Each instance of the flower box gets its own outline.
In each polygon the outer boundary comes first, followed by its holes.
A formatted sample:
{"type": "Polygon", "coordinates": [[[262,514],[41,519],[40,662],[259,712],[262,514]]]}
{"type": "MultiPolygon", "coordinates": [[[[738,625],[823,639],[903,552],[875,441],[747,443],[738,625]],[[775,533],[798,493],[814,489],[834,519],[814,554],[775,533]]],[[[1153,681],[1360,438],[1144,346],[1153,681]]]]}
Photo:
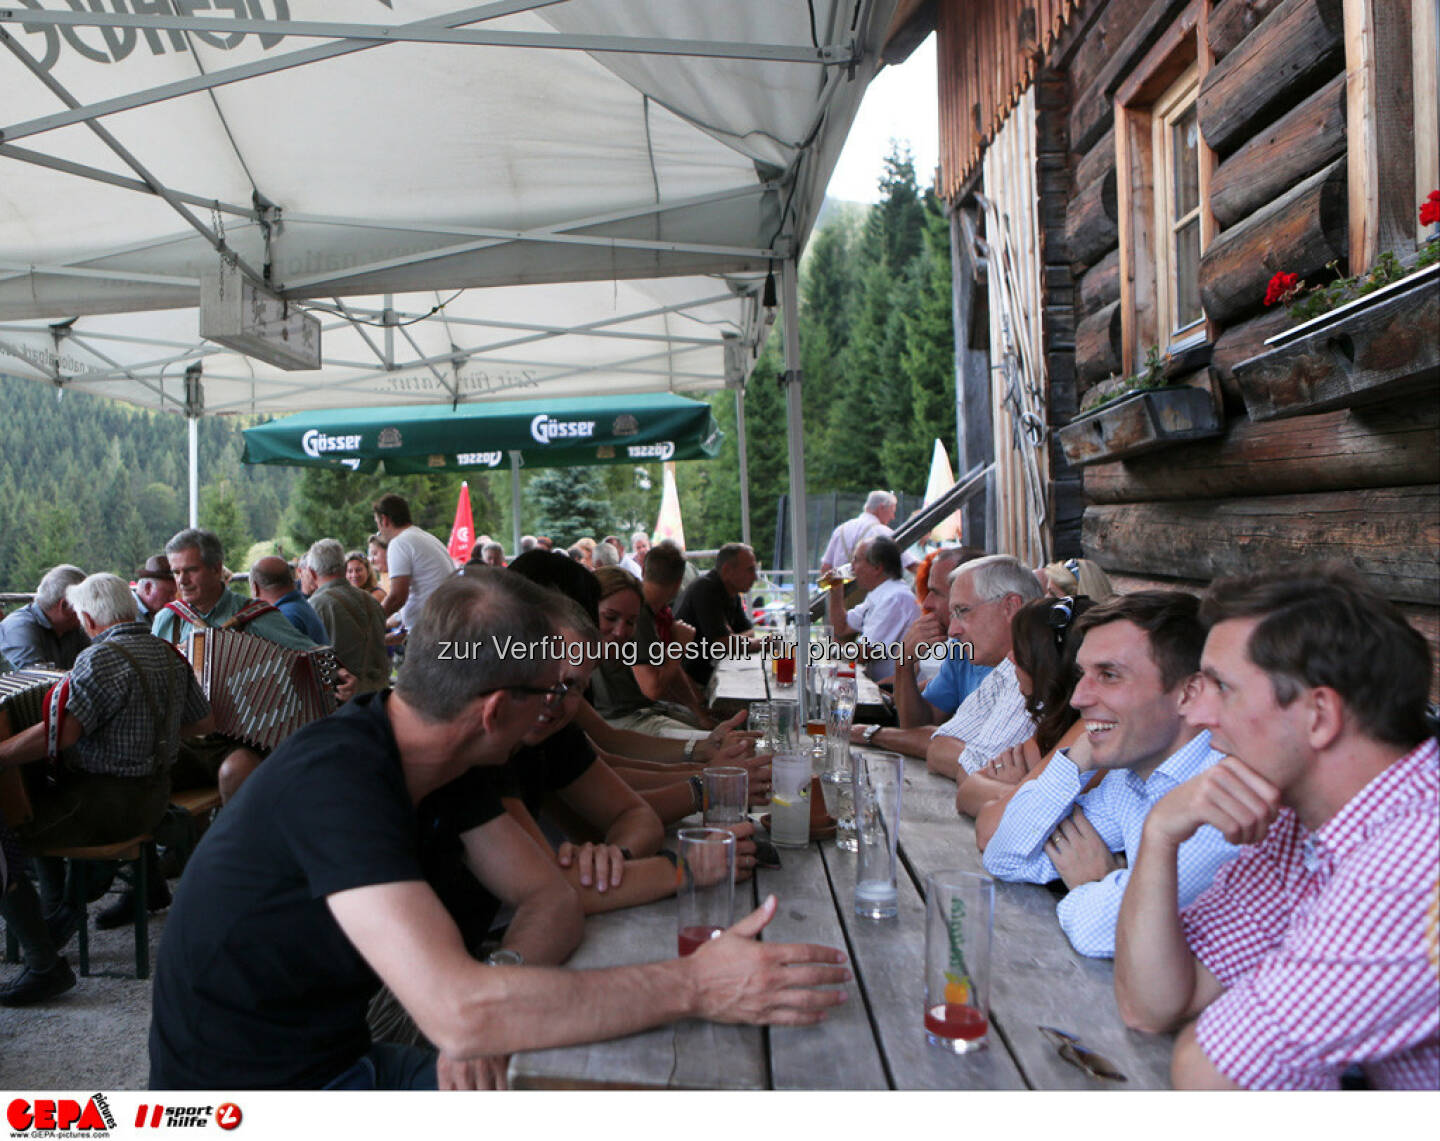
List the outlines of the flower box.
{"type": "Polygon", "coordinates": [[[1271,350],[1236,365],[1234,374],[1252,421],[1264,421],[1367,403],[1433,387],[1440,378],[1440,269],[1437,263],[1272,337],[1266,343],[1271,350]]]}
{"type": "Polygon", "coordinates": [[[1057,431],[1057,437],[1068,461],[1077,466],[1135,456],[1182,441],[1211,437],[1221,434],[1223,426],[1210,391],[1200,388],[1182,386],[1142,390],[1081,416],[1057,431]]]}

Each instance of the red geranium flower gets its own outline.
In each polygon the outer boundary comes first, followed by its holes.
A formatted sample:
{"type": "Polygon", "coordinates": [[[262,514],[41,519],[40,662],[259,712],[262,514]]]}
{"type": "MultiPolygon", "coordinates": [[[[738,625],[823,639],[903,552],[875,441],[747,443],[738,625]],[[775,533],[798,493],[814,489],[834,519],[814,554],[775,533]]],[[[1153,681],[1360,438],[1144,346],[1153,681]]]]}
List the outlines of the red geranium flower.
{"type": "Polygon", "coordinates": [[[1432,190],[1419,210],[1419,220],[1422,225],[1428,225],[1440,222],[1440,190],[1432,190]]]}
{"type": "Polygon", "coordinates": [[[1273,275],[1268,284],[1264,300],[1266,307],[1279,303],[1286,303],[1300,285],[1300,280],[1296,274],[1280,271],[1273,275]]]}

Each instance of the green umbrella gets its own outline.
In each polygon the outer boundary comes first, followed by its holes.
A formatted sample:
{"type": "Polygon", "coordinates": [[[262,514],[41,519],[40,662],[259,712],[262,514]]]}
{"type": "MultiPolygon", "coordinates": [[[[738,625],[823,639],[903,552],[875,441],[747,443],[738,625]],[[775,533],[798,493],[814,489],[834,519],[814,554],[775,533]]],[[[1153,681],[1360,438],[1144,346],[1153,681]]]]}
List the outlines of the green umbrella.
{"type": "Polygon", "coordinates": [[[554,467],[709,458],[718,453],[722,436],[707,403],[664,393],[529,401],[467,403],[451,408],[433,405],[306,412],[282,418],[245,430],[244,462],[339,468],[373,472],[382,460],[388,474],[495,469],[507,463],[510,451],[520,451],[524,467],[554,467]]]}

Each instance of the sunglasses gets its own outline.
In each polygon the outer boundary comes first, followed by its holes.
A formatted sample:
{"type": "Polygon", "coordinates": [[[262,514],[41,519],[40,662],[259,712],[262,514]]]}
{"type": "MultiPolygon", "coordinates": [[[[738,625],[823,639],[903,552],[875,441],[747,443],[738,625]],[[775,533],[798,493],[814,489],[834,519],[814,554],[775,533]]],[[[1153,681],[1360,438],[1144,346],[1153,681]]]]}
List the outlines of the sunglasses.
{"type": "Polygon", "coordinates": [[[1036,1027],[1057,1048],[1057,1052],[1061,1058],[1095,1078],[1123,1082],[1129,1080],[1109,1060],[1083,1046],[1078,1038],[1068,1032],[1047,1026],[1036,1027]]]}
{"type": "Polygon", "coordinates": [[[545,709],[551,709],[560,704],[574,687],[573,682],[560,682],[550,687],[538,687],[523,685],[512,685],[495,687],[476,695],[481,696],[496,692],[513,692],[542,697],[545,709]]]}
{"type": "Polygon", "coordinates": [[[1066,634],[1075,617],[1075,600],[1073,596],[1066,596],[1055,601],[1051,604],[1046,613],[1046,624],[1054,633],[1057,647],[1063,646],[1066,634]]]}
{"type": "Polygon", "coordinates": [[[1081,571],[1080,560],[1076,558],[1071,558],[1064,561],[1063,566],[1070,574],[1076,578],[1077,582],[1081,571]]]}

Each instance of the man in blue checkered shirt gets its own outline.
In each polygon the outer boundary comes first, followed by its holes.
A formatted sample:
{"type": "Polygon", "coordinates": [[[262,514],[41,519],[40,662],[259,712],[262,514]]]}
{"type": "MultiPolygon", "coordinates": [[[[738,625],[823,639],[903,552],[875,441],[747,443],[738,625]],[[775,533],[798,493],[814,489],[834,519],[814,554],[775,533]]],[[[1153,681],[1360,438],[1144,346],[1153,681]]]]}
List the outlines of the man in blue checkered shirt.
{"type": "MultiPolygon", "coordinates": [[[[1068,750],[1060,750],[1038,774],[1018,787],[984,852],[984,867],[1001,880],[1043,883],[1062,878],[1069,891],[1056,908],[1061,925],[1078,952],[1093,957],[1113,957],[1119,909],[1148,811],[1169,791],[1222,759],[1210,746],[1209,733],[1188,725],[1180,710],[1194,694],[1205,632],[1198,619],[1198,599],[1178,591],[1141,591],[1117,597],[1084,613],[1074,627],[1083,640],[1076,659],[1081,675],[1070,701],[1085,723],[1086,735],[1068,750]],[[1106,774],[1095,788],[1082,792],[1096,770],[1106,774]]],[[[1239,851],[1215,829],[1205,825],[1179,851],[1179,906],[1184,906],[1208,886],[1218,869],[1239,851]]]]}
{"type": "MultiPolygon", "coordinates": [[[[139,623],[134,600],[124,579],[99,573],[67,588],[66,599],[91,641],[75,660],[74,668],[49,694],[41,721],[0,743],[0,767],[50,758],[60,763],[57,783],[30,782],[34,818],[19,828],[20,843],[33,851],[59,847],[108,844],[154,830],[169,802],[170,772],[182,736],[211,729],[210,707],[186,659],[139,623]]],[[[0,912],[24,949],[25,970],[0,989],[0,1005],[17,1006],[43,1001],[73,988],[76,979],[60,951],[81,920],[61,899],[65,876],[63,859],[36,859],[41,888],[39,895],[26,877],[17,876],[0,902],[0,912]]]]}

